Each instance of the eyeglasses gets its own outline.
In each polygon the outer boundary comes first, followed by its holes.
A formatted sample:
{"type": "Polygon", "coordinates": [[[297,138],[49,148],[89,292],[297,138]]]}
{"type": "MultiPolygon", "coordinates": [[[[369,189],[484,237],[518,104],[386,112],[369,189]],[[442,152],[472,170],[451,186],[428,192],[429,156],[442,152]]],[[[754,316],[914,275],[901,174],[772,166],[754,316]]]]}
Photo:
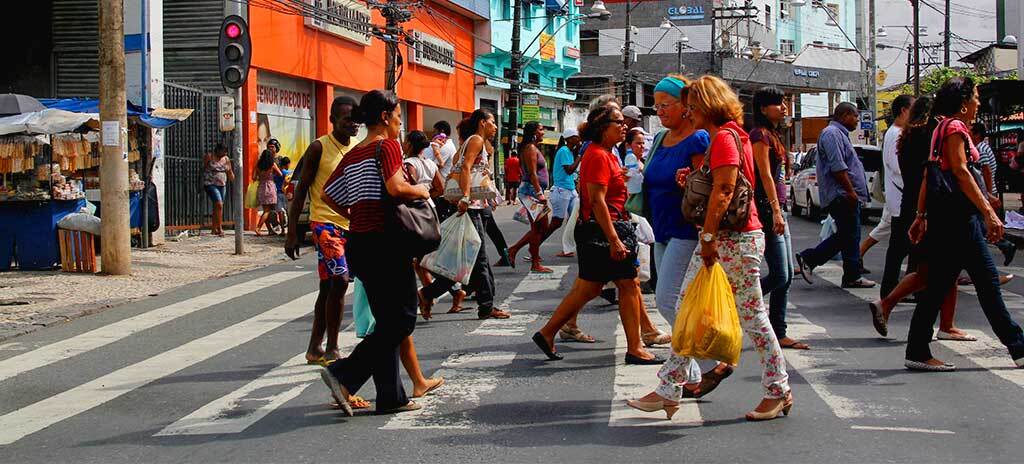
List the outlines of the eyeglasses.
{"type": "Polygon", "coordinates": [[[679,104],[682,102],[676,101],[678,102],[666,103],[658,104],[654,105],[654,109],[657,111],[662,111],[667,110],[670,106],[679,104]]]}
{"type": "Polygon", "coordinates": [[[622,126],[624,126],[627,124],[626,123],[625,119],[613,119],[608,122],[622,126]]]}

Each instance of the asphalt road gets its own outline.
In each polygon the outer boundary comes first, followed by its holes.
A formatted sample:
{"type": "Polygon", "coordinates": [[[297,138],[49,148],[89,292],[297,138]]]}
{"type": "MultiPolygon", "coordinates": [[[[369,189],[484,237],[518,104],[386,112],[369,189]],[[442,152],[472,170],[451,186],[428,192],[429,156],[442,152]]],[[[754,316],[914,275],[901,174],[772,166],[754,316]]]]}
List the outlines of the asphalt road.
{"type": "MultiPolygon", "coordinates": [[[[547,363],[529,339],[573,283],[576,262],[553,257],[560,243],[553,238],[542,251],[554,276],[528,275],[525,269],[495,268],[499,299],[515,316],[507,321],[477,321],[473,311],[420,322],[414,336],[425,373],[445,376],[447,383],[419,412],[388,416],[360,414],[350,419],[327,407],[328,395],[315,369],[300,362],[307,340],[316,281],[313,258],[195,285],[14,339],[0,346],[0,461],[13,463],[258,462],[824,462],[1017,462],[1024,451],[1017,429],[1024,423],[1024,371],[1016,369],[989,329],[974,297],[962,291],[957,324],[981,336],[979,343],[934,343],[935,355],[960,365],[958,373],[914,374],[902,368],[904,343],[912,306],[900,306],[891,319],[889,340],[873,333],[865,300],[877,292],[851,293],[837,287],[838,265],[823,266],[812,286],[797,280],[791,293],[790,334],[813,345],[810,352],[785,351],[796,403],[791,416],[764,423],[747,423],[742,416],[761,399],[757,355],[746,345],[738,371],[703,401],[687,403],[671,422],[656,414],[637,413],[623,407],[623,399],[653,388],[657,367],[625,366],[616,309],[593,301],[581,315],[581,326],[601,341],[591,345],[559,343],[565,361],[547,363]]],[[[816,242],[820,225],[801,219],[793,219],[794,245],[798,250],[816,242]]],[[[1024,319],[1024,276],[1006,287],[1008,303],[1019,320],[1024,319]]],[[[525,230],[505,207],[497,214],[510,242],[525,230]]],[[[869,252],[865,265],[880,279],[884,243],[869,252]]],[[[349,347],[356,343],[347,307],[342,342],[349,347]]],[[[359,394],[373,399],[371,383],[359,394]]],[[[668,326],[652,308],[652,318],[668,326]]]]}

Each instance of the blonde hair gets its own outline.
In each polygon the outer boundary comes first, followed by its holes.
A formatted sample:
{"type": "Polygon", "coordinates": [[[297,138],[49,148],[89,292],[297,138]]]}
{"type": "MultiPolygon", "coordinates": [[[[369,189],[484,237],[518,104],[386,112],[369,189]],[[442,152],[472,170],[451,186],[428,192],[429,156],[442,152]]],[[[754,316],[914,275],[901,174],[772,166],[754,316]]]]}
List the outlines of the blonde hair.
{"type": "Polygon", "coordinates": [[[726,82],[719,78],[711,75],[705,75],[688,85],[690,101],[696,109],[706,114],[712,123],[719,127],[730,121],[742,124],[743,114],[743,106],[734,90],[726,82]]]}

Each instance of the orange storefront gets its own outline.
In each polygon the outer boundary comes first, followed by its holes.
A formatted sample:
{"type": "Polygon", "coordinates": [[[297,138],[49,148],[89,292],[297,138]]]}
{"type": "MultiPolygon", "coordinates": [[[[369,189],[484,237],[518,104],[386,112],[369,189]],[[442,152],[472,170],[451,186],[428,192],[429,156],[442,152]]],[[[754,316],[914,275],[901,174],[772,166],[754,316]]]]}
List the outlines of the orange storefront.
{"type": "MultiPolygon", "coordinates": [[[[382,25],[386,22],[378,11],[368,8],[362,3],[340,0],[327,0],[322,4],[333,4],[345,17],[356,19],[346,27],[324,24],[315,20],[254,5],[249,5],[249,20],[252,39],[253,55],[249,75],[243,90],[243,101],[246,179],[251,178],[256,159],[269,138],[277,138],[282,143],[282,154],[290,158],[294,167],[307,145],[317,137],[328,132],[330,125],[328,118],[330,103],[336,95],[358,96],[364,92],[385,87],[385,43],[370,35],[369,24],[382,25]]],[[[443,114],[447,120],[474,110],[475,79],[472,71],[474,56],[474,21],[483,20],[449,2],[428,2],[425,7],[416,9],[412,20],[402,26],[416,38],[417,46],[403,44],[399,47],[404,63],[396,91],[402,103],[406,130],[427,129],[443,114]]],[[[247,227],[255,223],[255,210],[248,210],[247,227]]]]}

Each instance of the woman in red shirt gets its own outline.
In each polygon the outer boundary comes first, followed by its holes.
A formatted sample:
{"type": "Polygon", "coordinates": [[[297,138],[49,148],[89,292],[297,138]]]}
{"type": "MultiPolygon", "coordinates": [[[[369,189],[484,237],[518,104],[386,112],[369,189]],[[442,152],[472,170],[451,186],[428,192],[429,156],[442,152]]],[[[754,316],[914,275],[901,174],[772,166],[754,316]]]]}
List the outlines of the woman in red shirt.
{"type": "MultiPolygon", "coordinates": [[[[731,284],[742,328],[751,339],[761,358],[764,398],[756,408],[745,415],[748,420],[770,420],[782,413],[788,414],[793,403],[781,347],[771,326],[760,288],[760,265],[764,250],[764,236],[754,203],[750,202],[749,220],[735,230],[720,229],[721,220],[731,202],[738,176],[744,176],[752,186],[756,185],[753,151],[748,135],[739,125],[743,118],[743,106],[729,85],[717,77],[706,75],[692,83],[688,97],[689,107],[695,126],[707,130],[712,140],[706,160],[711,170],[714,186],[709,198],[705,222],[699,235],[700,249],[691,262],[683,288],[684,293],[700,266],[721,264],[731,284]]],[[[684,397],[699,397],[707,394],[732,373],[733,367],[722,363],[703,375],[694,359],[673,354],[658,373],[660,384],[656,390],[638,400],[627,401],[631,407],[649,412],[664,410],[669,417],[679,409],[678,402],[684,397]]]]}
{"type": "Polygon", "coordinates": [[[637,243],[634,226],[629,222],[629,215],[625,210],[627,195],[624,172],[611,149],[625,139],[625,120],[617,104],[601,106],[590,113],[587,121],[580,130],[583,140],[592,142],[583,156],[580,168],[581,199],[579,221],[575,227],[579,274],[570,293],[564,298],[547,324],[533,335],[533,340],[550,360],[563,359],[554,349],[554,335],[590,301],[598,296],[606,282],[614,282],[619,292],[619,312],[627,340],[627,353],[624,360],[628,364],[659,364],[663,361],[644,349],[640,335],[640,320],[641,302],[638,278],[637,243]]]}

